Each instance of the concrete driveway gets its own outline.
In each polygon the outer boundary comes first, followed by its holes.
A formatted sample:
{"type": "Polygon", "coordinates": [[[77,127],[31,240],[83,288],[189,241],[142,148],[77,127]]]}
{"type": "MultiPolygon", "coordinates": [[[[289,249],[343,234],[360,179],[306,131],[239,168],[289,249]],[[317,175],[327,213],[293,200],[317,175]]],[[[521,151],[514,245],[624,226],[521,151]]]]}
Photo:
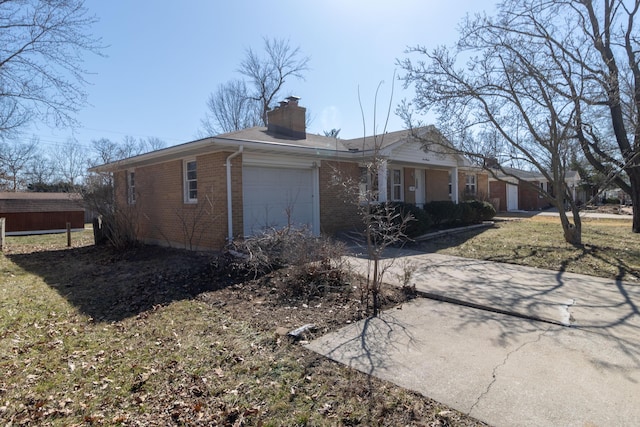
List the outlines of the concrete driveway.
{"type": "MultiPolygon", "coordinates": [[[[389,263],[385,281],[399,285],[406,266],[417,267],[411,281],[419,291],[436,299],[420,298],[384,313],[379,318],[364,320],[311,342],[308,348],[349,366],[416,391],[495,426],[640,426],[640,285],[573,274],[439,255],[401,250],[385,261],[389,263]]],[[[352,268],[366,271],[367,260],[351,256],[352,268]]]]}

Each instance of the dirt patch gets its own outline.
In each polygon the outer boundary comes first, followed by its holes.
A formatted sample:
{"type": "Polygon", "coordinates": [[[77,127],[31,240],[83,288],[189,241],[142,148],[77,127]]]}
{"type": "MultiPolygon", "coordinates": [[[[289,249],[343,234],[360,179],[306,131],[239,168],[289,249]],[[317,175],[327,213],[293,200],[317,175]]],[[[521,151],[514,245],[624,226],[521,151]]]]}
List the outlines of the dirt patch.
{"type": "MultiPolygon", "coordinates": [[[[303,276],[304,271],[294,268],[283,268],[257,278],[245,273],[237,273],[221,267],[221,254],[194,253],[189,251],[151,246],[144,246],[124,251],[117,251],[102,247],[89,246],[67,250],[47,250],[32,252],[15,248],[7,257],[26,270],[36,273],[81,311],[96,321],[118,321],[176,300],[197,298],[238,318],[250,321],[252,325],[262,331],[284,327],[292,329],[310,323],[316,324],[318,335],[330,332],[348,323],[362,319],[367,315],[367,305],[363,291],[366,285],[362,277],[346,274],[330,284],[320,287],[313,278],[303,276]]],[[[384,308],[400,304],[416,296],[413,292],[392,287],[383,287],[381,298],[384,308]]]]}
{"type": "MultiPolygon", "coordinates": [[[[367,316],[366,302],[363,296],[364,279],[358,276],[352,276],[340,287],[335,287],[331,290],[318,292],[308,288],[314,288],[312,283],[299,283],[305,279],[297,276],[294,267],[276,271],[258,279],[235,283],[220,289],[199,294],[197,298],[213,306],[221,308],[230,315],[248,320],[252,326],[261,331],[276,331],[280,328],[291,330],[309,324],[316,326],[308,338],[328,333],[367,316]],[[290,288],[302,288],[303,292],[299,291],[292,295],[290,288]],[[304,293],[304,288],[313,291],[304,293]]],[[[382,289],[382,305],[387,308],[401,304],[416,296],[413,291],[387,286],[382,289]]]]}

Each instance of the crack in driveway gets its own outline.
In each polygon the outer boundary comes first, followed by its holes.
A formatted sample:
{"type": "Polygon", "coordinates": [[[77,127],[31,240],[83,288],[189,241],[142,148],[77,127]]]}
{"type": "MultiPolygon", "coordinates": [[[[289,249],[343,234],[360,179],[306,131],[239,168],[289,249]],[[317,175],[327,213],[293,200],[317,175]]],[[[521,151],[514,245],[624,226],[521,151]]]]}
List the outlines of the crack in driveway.
{"type": "Polygon", "coordinates": [[[518,352],[526,346],[539,342],[545,334],[551,330],[554,326],[549,326],[538,334],[537,338],[533,340],[523,343],[521,345],[507,353],[505,357],[501,363],[494,367],[492,374],[492,379],[486,388],[478,397],[467,413],[467,415],[472,416],[471,414],[476,407],[480,402],[490,391],[492,387],[497,380],[497,371],[502,367],[506,365],[510,357],[514,354],[518,352]]]}

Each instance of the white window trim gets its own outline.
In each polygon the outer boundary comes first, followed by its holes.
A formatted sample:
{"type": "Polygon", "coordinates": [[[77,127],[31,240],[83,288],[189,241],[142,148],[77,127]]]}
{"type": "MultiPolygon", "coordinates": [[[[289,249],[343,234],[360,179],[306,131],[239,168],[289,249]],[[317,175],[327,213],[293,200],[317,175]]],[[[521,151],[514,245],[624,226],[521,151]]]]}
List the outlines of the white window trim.
{"type": "MultiPolygon", "coordinates": [[[[196,177],[195,181],[197,186],[197,180],[198,182],[197,173],[197,162],[195,158],[192,158],[183,160],[183,188],[184,204],[193,204],[198,202],[197,195],[194,199],[189,197],[189,181],[187,177],[188,169],[188,164],[192,162],[196,162],[196,177]]],[[[197,192],[197,187],[196,189],[197,192]]]]}
{"type": "Polygon", "coordinates": [[[475,174],[466,174],[465,177],[465,194],[473,195],[477,195],[477,175],[475,174]]]}
{"type": "Polygon", "coordinates": [[[399,168],[389,168],[389,180],[390,184],[389,186],[390,192],[389,197],[390,201],[399,202],[404,202],[404,171],[401,167],[399,168]],[[394,183],[394,176],[395,171],[399,171],[400,183],[394,183]],[[395,186],[399,188],[399,198],[394,198],[394,190],[395,186]]]}
{"type": "Polygon", "coordinates": [[[135,179],[135,169],[131,169],[126,171],[127,188],[127,203],[130,205],[135,205],[136,201],[135,184],[136,177],[135,179]],[[133,184],[132,186],[131,178],[133,174],[133,184]]]}

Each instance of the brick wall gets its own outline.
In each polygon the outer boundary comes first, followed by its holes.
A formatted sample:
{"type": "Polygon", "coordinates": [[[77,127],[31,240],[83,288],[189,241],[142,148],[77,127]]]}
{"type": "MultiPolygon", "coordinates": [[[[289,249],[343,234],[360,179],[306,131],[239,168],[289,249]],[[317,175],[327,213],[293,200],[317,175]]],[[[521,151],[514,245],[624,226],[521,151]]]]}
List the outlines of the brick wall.
{"type": "Polygon", "coordinates": [[[345,162],[322,161],[319,171],[320,213],[320,228],[322,233],[331,234],[341,231],[358,228],[362,225],[358,213],[358,186],[360,178],[360,170],[357,163],[345,162]],[[337,180],[342,181],[346,185],[331,185],[337,180]]]}
{"type": "Polygon", "coordinates": [[[476,191],[475,198],[481,199],[481,200],[485,199],[489,196],[488,191],[488,173],[480,173],[476,171],[458,171],[458,195],[460,200],[464,200],[466,195],[466,179],[467,175],[471,175],[475,176],[476,191]]]}
{"type": "MultiPolygon", "coordinates": [[[[220,249],[225,245],[227,234],[227,198],[225,161],[230,152],[222,152],[197,156],[198,203],[184,203],[183,160],[176,160],[135,169],[136,204],[132,206],[127,205],[127,187],[126,174],[123,170],[115,174],[116,201],[121,208],[130,211],[129,215],[137,223],[138,239],[148,242],[195,249],[220,249]]],[[[236,236],[242,234],[242,156],[237,156],[232,160],[233,212],[233,231],[236,236]]]]}
{"type": "Polygon", "coordinates": [[[416,172],[414,168],[405,167],[404,169],[404,201],[408,203],[415,204],[416,199],[415,196],[415,190],[410,192],[410,187],[415,187],[415,174],[416,172]]]}
{"type": "Polygon", "coordinates": [[[489,194],[491,200],[497,200],[496,211],[503,212],[507,210],[506,202],[507,194],[506,183],[498,181],[491,181],[490,184],[490,196],[489,194]]]}
{"type": "MultiPolygon", "coordinates": [[[[546,206],[547,204],[546,200],[540,197],[537,192],[532,186],[527,183],[520,182],[518,186],[518,208],[524,210],[530,211],[531,210],[539,210],[546,206]]],[[[529,184],[533,184],[533,186],[539,187],[540,185],[539,181],[534,181],[529,184]]]]}
{"type": "Polygon", "coordinates": [[[446,170],[426,170],[426,202],[450,200],[448,187],[449,185],[449,172],[446,170]]]}
{"type": "Polygon", "coordinates": [[[478,173],[476,177],[477,191],[479,198],[483,199],[487,199],[489,196],[489,178],[488,173],[478,173]]]}

